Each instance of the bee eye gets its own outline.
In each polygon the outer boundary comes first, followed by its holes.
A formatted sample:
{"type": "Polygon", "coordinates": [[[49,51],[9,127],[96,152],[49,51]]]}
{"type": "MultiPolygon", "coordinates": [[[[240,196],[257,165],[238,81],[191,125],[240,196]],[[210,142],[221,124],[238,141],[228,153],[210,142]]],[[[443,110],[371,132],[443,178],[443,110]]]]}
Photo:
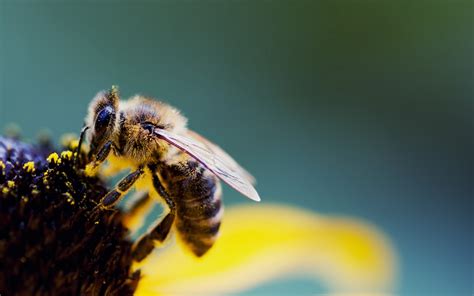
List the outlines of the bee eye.
{"type": "Polygon", "coordinates": [[[155,130],[155,125],[151,123],[147,122],[143,122],[145,123],[142,123],[142,127],[150,133],[150,134],[153,133],[154,128],[155,130]]]}
{"type": "Polygon", "coordinates": [[[98,113],[95,124],[95,130],[100,133],[103,133],[108,126],[112,117],[113,112],[113,108],[109,106],[107,106],[104,108],[98,113]]]}

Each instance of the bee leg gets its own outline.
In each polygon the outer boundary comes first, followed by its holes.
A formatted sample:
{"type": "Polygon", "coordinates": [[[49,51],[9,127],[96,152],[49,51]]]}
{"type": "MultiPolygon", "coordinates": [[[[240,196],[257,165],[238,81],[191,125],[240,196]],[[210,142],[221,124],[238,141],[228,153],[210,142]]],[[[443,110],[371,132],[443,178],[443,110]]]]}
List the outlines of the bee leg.
{"type": "MultiPolygon", "coordinates": [[[[152,226],[151,230],[146,234],[139,239],[134,248],[132,252],[132,256],[136,261],[140,261],[144,259],[154,248],[154,241],[162,242],[166,239],[170,231],[172,226],[175,219],[176,209],[174,201],[170,197],[161,183],[156,173],[153,173],[153,184],[155,189],[159,194],[165,201],[169,208],[168,214],[158,223],[152,226]]],[[[152,172],[156,172],[156,168],[150,165],[150,169],[152,172]]]]}
{"type": "Polygon", "coordinates": [[[78,145],[75,152],[74,157],[74,164],[77,165],[77,160],[79,157],[80,151],[81,153],[81,148],[85,135],[86,131],[90,128],[88,126],[84,126],[81,131],[79,140],[78,145]]]}
{"type": "Polygon", "coordinates": [[[91,176],[96,174],[96,170],[101,163],[105,161],[109,154],[112,149],[113,144],[112,141],[107,141],[102,147],[95,155],[93,155],[89,156],[94,158],[93,159],[90,163],[87,164],[85,169],[86,175],[87,175],[91,176]]]}
{"type": "Polygon", "coordinates": [[[106,159],[110,152],[112,147],[112,141],[107,141],[103,146],[98,152],[96,156],[95,154],[95,159],[93,162],[95,166],[97,166],[101,164],[106,159]]]}
{"type": "Polygon", "coordinates": [[[154,243],[155,241],[162,242],[165,240],[168,235],[173,224],[175,218],[175,214],[170,212],[165,217],[163,220],[159,221],[159,223],[153,226],[152,230],[140,238],[133,248],[132,252],[132,256],[135,261],[139,262],[149,255],[154,248],[155,247],[154,243]]]}
{"type": "Polygon", "coordinates": [[[101,207],[106,209],[110,208],[118,202],[128,191],[139,178],[139,177],[143,175],[144,171],[143,167],[141,167],[122,178],[115,187],[115,188],[108,192],[101,200],[101,207]]]}

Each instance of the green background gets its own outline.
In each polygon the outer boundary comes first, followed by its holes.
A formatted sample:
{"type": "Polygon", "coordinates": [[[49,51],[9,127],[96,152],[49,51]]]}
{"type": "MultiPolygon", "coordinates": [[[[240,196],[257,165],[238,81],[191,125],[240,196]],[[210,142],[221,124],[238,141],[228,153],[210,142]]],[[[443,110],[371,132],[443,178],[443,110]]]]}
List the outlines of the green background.
{"type": "MultiPolygon", "coordinates": [[[[119,84],[123,98],[140,93],[162,98],[183,110],[193,128],[222,146],[258,178],[258,190],[265,202],[286,202],[322,213],[355,216],[371,221],[390,236],[399,254],[400,268],[397,291],[403,294],[471,294],[473,277],[473,187],[473,15],[473,1],[150,1],[143,2],[111,1],[84,2],[60,1],[0,1],[0,127],[13,121],[21,126],[25,137],[32,138],[43,128],[49,128],[57,140],[62,133],[80,131],[89,101],[98,90],[119,84]]],[[[253,289],[254,294],[325,291],[318,283],[288,278],[253,289]]],[[[225,187],[226,204],[249,202],[230,189],[225,187]]]]}

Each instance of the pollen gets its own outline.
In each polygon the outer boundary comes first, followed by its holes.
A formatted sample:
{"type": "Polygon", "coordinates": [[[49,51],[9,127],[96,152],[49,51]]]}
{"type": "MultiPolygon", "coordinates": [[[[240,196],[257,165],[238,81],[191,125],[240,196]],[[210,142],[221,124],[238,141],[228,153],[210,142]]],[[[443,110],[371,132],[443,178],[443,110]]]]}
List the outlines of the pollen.
{"type": "Polygon", "coordinates": [[[7,233],[9,236],[0,236],[0,265],[7,267],[0,271],[0,295],[5,291],[13,295],[71,295],[107,294],[114,295],[132,295],[136,288],[140,277],[140,271],[132,268],[133,259],[131,253],[133,242],[128,239],[128,230],[122,225],[123,215],[121,211],[106,211],[96,207],[107,190],[102,179],[86,177],[83,170],[87,159],[86,151],[79,151],[76,163],[66,160],[74,157],[70,145],[66,148],[71,151],[52,153],[55,147],[43,147],[0,136],[0,220],[12,223],[0,223],[0,233],[7,233]],[[96,254],[100,260],[89,260],[90,254],[96,254]],[[12,151],[7,151],[6,146],[11,146],[12,151]],[[95,269],[101,272],[94,274],[95,269]]]}
{"type": "Polygon", "coordinates": [[[49,173],[48,169],[47,172],[46,170],[43,174],[43,176],[42,180],[44,185],[48,185],[49,173]]]}
{"type": "Polygon", "coordinates": [[[67,151],[63,151],[61,154],[61,158],[70,160],[72,157],[73,156],[73,152],[69,150],[67,151]]]}
{"type": "Polygon", "coordinates": [[[77,149],[78,145],[79,145],[79,141],[77,139],[73,139],[75,140],[70,141],[69,146],[69,148],[74,150],[77,149]]]}
{"type": "Polygon", "coordinates": [[[47,161],[50,163],[57,163],[59,158],[58,154],[55,152],[51,153],[47,158],[47,161]]]}
{"type": "MultiPolygon", "coordinates": [[[[63,135],[60,140],[60,144],[64,147],[69,147],[73,149],[75,148],[71,147],[76,140],[77,142],[77,135],[72,133],[68,133],[63,135]]],[[[78,145],[78,142],[77,143],[78,145]]]]}
{"type": "Polygon", "coordinates": [[[65,183],[65,184],[69,191],[70,189],[71,191],[74,190],[74,187],[72,183],[68,181],[66,182],[65,183]]]}
{"type": "Polygon", "coordinates": [[[84,172],[86,176],[91,177],[96,175],[97,171],[96,167],[92,164],[87,164],[85,168],[84,172]]]}
{"type": "Polygon", "coordinates": [[[27,162],[23,165],[23,169],[27,171],[26,172],[32,173],[35,172],[35,163],[32,161],[28,161],[30,162],[27,162]]]}
{"type": "Polygon", "coordinates": [[[67,202],[72,205],[76,204],[75,203],[73,196],[68,192],[67,192],[63,194],[65,195],[64,196],[67,198],[67,202]]]}

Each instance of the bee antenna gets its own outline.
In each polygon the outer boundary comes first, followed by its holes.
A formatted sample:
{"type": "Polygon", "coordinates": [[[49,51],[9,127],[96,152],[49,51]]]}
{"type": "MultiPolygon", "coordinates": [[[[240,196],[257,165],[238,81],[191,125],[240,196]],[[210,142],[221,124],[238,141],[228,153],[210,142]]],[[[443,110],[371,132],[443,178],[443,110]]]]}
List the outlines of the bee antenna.
{"type": "Polygon", "coordinates": [[[81,131],[79,140],[78,145],[75,152],[74,157],[74,165],[78,164],[77,163],[77,159],[79,158],[79,154],[81,150],[81,148],[85,134],[85,132],[91,127],[87,126],[84,126],[81,131]]]}

